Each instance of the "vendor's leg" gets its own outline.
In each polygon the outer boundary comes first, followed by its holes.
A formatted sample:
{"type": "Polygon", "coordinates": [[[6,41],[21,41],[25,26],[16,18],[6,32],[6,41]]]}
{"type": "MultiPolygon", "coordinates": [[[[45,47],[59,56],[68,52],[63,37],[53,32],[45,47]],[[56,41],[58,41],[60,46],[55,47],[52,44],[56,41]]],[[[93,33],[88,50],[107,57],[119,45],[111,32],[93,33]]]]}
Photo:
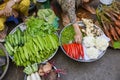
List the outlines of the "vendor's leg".
{"type": "Polygon", "coordinates": [[[0,4],[0,16],[3,16],[4,11],[3,11],[7,3],[8,2],[3,2],[5,3],[0,4]]]}
{"type": "Polygon", "coordinates": [[[67,25],[71,22],[73,22],[73,17],[70,16],[74,15],[73,12],[75,13],[75,10],[72,8],[75,8],[75,1],[73,0],[58,0],[59,3],[62,9],[62,15],[61,15],[64,27],[65,26],[67,25]],[[73,10],[73,11],[72,12],[72,10],[73,10]]]}
{"type": "Polygon", "coordinates": [[[69,24],[70,22],[70,20],[67,14],[66,13],[62,13],[61,15],[63,24],[65,26],[69,24]]]}
{"type": "Polygon", "coordinates": [[[0,42],[4,42],[5,37],[6,37],[7,32],[7,28],[4,24],[6,20],[6,18],[5,17],[1,17],[0,20],[0,42]]]}
{"type": "Polygon", "coordinates": [[[83,0],[83,2],[87,3],[91,0],[83,0]]]}
{"type": "Polygon", "coordinates": [[[13,14],[16,19],[19,15],[19,13],[15,10],[13,10],[13,14]]]}
{"type": "Polygon", "coordinates": [[[19,13],[20,17],[24,20],[27,15],[28,17],[28,12],[30,4],[30,0],[21,0],[21,2],[20,3],[13,6],[13,9],[19,13]]]}
{"type": "Polygon", "coordinates": [[[22,0],[19,5],[19,10],[21,14],[22,19],[24,20],[28,15],[29,8],[30,4],[30,0],[22,0]]]}
{"type": "Polygon", "coordinates": [[[96,14],[96,13],[95,9],[91,6],[90,7],[89,3],[94,0],[83,0],[82,7],[84,8],[92,14],[96,14]]]}

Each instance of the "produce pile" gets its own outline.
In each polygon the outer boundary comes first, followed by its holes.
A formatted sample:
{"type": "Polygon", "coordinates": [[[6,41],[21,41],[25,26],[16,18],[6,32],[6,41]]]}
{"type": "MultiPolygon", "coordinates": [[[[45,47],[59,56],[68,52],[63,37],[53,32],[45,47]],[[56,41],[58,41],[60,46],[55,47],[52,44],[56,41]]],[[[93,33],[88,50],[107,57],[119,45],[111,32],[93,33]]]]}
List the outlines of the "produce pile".
{"type": "Polygon", "coordinates": [[[92,20],[90,19],[88,19],[82,18],[82,22],[84,26],[79,27],[83,30],[80,31],[82,31],[83,39],[81,44],[75,43],[74,41],[74,37],[75,33],[73,27],[70,25],[64,28],[62,32],[61,31],[61,36],[60,38],[62,47],[67,55],[72,58],[79,61],[80,60],[85,61],[90,60],[94,60],[98,59],[100,55],[104,54],[104,52],[107,48],[109,45],[109,38],[106,37],[100,28],[95,25],[94,24],[92,20]]]}
{"type": "Polygon", "coordinates": [[[81,44],[76,44],[78,43],[72,42],[74,41],[74,37],[75,33],[73,28],[74,27],[70,25],[64,29],[61,34],[61,40],[62,46],[67,54],[69,56],[74,59],[78,60],[80,57],[84,58],[84,54],[83,47],[81,44]]]}
{"type": "Polygon", "coordinates": [[[59,18],[55,15],[54,11],[50,9],[39,9],[37,13],[37,15],[39,18],[40,19],[41,19],[49,23],[50,25],[51,23],[54,27],[58,28],[59,24],[58,23],[59,18]]]}
{"type": "Polygon", "coordinates": [[[100,28],[95,25],[91,19],[85,19],[83,18],[82,20],[85,26],[86,27],[81,30],[87,35],[83,37],[83,44],[85,48],[84,48],[86,52],[85,55],[87,56],[86,59],[89,59],[87,60],[92,59],[98,59],[100,55],[104,54],[104,52],[107,48],[109,45],[109,38],[106,37],[100,28]]]}
{"type": "Polygon", "coordinates": [[[97,12],[96,10],[97,14],[98,20],[100,24],[102,27],[101,27],[106,35],[111,39],[111,45],[110,46],[116,49],[120,49],[120,2],[118,1],[114,1],[110,6],[100,5],[102,6],[98,7],[97,12]]]}
{"type": "Polygon", "coordinates": [[[57,80],[58,76],[57,68],[56,70],[54,66],[53,66],[48,62],[44,64],[42,63],[39,65],[36,64],[36,63],[32,65],[25,68],[24,71],[27,75],[28,76],[24,79],[26,80],[57,80]]]}
{"type": "Polygon", "coordinates": [[[57,50],[59,45],[58,36],[56,32],[57,29],[53,27],[54,26],[48,23],[43,20],[42,20],[37,17],[33,17],[33,16],[29,18],[28,18],[24,25],[26,26],[26,28],[23,32],[19,26],[16,30],[16,31],[11,34],[10,34],[6,37],[6,41],[5,44],[4,44],[9,54],[13,59],[13,60],[16,64],[18,66],[25,66],[25,67],[34,63],[40,63],[44,61],[49,59],[53,54],[54,56],[55,51],[57,50]]]}
{"type": "Polygon", "coordinates": [[[84,53],[82,44],[72,43],[69,44],[63,44],[63,47],[67,54],[68,55],[72,58],[77,59],[79,59],[81,56],[83,60],[84,56],[84,53]]]}

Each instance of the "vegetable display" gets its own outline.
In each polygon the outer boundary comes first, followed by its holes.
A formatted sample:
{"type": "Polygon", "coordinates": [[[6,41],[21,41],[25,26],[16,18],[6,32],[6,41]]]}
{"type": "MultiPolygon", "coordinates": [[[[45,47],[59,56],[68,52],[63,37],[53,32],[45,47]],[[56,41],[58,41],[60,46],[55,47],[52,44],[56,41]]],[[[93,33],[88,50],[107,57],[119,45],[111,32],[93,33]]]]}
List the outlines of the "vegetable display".
{"type": "Polygon", "coordinates": [[[72,58],[77,59],[79,59],[81,57],[83,60],[84,58],[84,52],[82,44],[72,43],[70,44],[63,44],[63,47],[67,54],[68,55],[72,58]]]}
{"type": "Polygon", "coordinates": [[[61,39],[62,43],[63,44],[67,44],[73,41],[74,39],[75,31],[74,33],[74,29],[71,25],[68,27],[66,27],[62,33],[61,39]]]}
{"type": "Polygon", "coordinates": [[[84,53],[82,44],[78,44],[73,42],[74,40],[74,36],[75,34],[73,26],[69,25],[69,27],[67,27],[62,31],[61,36],[61,40],[62,46],[67,54],[69,56],[74,59],[78,60],[80,57],[83,58],[84,58],[84,53]]]}
{"type": "Polygon", "coordinates": [[[96,11],[98,20],[100,24],[102,27],[101,27],[106,35],[111,39],[111,45],[110,46],[116,49],[120,49],[120,9],[119,5],[120,7],[120,2],[118,1],[113,1],[113,3],[109,6],[102,5],[99,7],[98,8],[96,11]]]}
{"type": "Polygon", "coordinates": [[[27,80],[41,80],[41,78],[38,73],[37,70],[38,72],[38,67],[37,63],[33,63],[35,64],[30,65],[32,66],[28,65],[24,70],[24,71],[28,76],[27,75],[27,80]]]}
{"type": "Polygon", "coordinates": [[[66,54],[73,59],[77,60],[78,61],[87,62],[94,61],[100,58],[102,54],[103,55],[105,52],[105,51],[109,45],[109,38],[105,36],[101,29],[95,25],[91,19],[82,18],[82,21],[77,23],[80,23],[80,25],[84,25],[80,27],[81,31],[82,31],[82,35],[83,39],[82,38],[82,43],[80,44],[74,42],[74,37],[75,33],[73,27],[70,25],[67,26],[62,30],[60,38],[61,44],[63,46],[61,46],[66,54]]]}
{"type": "Polygon", "coordinates": [[[82,44],[80,44],[73,42],[74,40],[74,36],[75,34],[73,26],[70,25],[64,29],[61,34],[61,38],[60,36],[61,40],[61,44],[67,55],[72,58],[77,60],[81,58],[83,59],[84,57],[84,52],[82,44]]]}
{"type": "Polygon", "coordinates": [[[95,25],[91,19],[87,19],[83,18],[82,20],[85,26],[85,29],[81,30],[87,35],[83,37],[83,44],[85,47],[86,54],[87,58],[85,59],[94,59],[94,60],[99,58],[99,56],[105,53],[104,51],[106,50],[109,45],[109,38],[106,37],[100,28],[95,25]]]}
{"type": "Polygon", "coordinates": [[[57,16],[55,14],[53,10],[49,9],[39,9],[37,13],[37,15],[39,18],[40,19],[41,19],[49,23],[50,24],[51,24],[55,27],[57,28],[59,26],[58,21],[59,20],[57,16]]]}
{"type": "Polygon", "coordinates": [[[55,52],[58,48],[59,45],[58,36],[56,32],[57,29],[55,28],[50,24],[44,21],[39,19],[40,18],[31,17],[26,21],[24,28],[26,25],[26,28],[23,32],[20,27],[17,28],[15,32],[8,35],[6,39],[5,46],[10,56],[12,56],[14,62],[15,62],[17,66],[25,66],[30,65],[34,63],[40,63],[50,58],[55,52]]]}
{"type": "Polygon", "coordinates": [[[24,69],[24,73],[26,73],[25,79],[23,80],[57,80],[58,76],[58,73],[56,68],[54,67],[56,66],[54,66],[48,62],[44,63],[42,63],[38,65],[37,63],[30,65],[32,66],[28,66],[24,69]]]}

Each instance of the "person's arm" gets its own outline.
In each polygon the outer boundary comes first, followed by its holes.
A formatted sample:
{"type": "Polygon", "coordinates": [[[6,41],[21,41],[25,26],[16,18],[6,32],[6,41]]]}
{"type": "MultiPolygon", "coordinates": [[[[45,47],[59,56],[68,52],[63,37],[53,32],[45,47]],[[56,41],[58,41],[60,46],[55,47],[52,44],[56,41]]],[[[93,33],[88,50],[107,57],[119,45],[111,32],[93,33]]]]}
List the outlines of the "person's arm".
{"type": "Polygon", "coordinates": [[[7,2],[7,6],[11,7],[16,3],[18,3],[22,0],[10,0],[7,2]]]}
{"type": "Polygon", "coordinates": [[[0,10],[0,16],[3,16],[4,12],[4,10],[0,10]]]}
{"type": "Polygon", "coordinates": [[[15,4],[20,2],[22,0],[9,0],[7,3],[7,4],[4,9],[4,15],[7,16],[11,16],[12,14],[12,6],[15,5],[15,4]]]}
{"type": "Polygon", "coordinates": [[[75,22],[77,22],[77,19],[75,11],[75,0],[72,0],[69,5],[68,14],[68,15],[70,19],[71,24],[72,23],[74,28],[75,34],[74,39],[75,37],[75,42],[80,43],[81,43],[82,39],[82,36],[81,32],[79,28],[79,25],[75,22]]]}

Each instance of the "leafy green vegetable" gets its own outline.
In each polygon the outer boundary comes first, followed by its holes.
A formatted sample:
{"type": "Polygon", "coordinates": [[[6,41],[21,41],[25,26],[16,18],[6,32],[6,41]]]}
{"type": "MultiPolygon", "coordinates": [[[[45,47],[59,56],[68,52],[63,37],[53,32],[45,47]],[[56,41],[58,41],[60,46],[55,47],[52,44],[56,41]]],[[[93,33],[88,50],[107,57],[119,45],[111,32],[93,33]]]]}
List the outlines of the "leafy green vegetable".
{"type": "Polygon", "coordinates": [[[26,68],[22,71],[29,75],[33,73],[38,71],[38,67],[37,63],[33,63],[35,64],[29,65],[26,67],[24,67],[26,68]]]}
{"type": "Polygon", "coordinates": [[[75,34],[74,29],[72,25],[69,26],[65,28],[64,29],[62,32],[61,36],[62,44],[64,44],[69,43],[69,42],[74,40],[74,36],[75,34]]]}
{"type": "Polygon", "coordinates": [[[113,47],[116,49],[120,49],[120,41],[114,41],[113,47]]]}
{"type": "Polygon", "coordinates": [[[33,72],[37,72],[38,71],[38,67],[37,63],[36,63],[32,65],[33,72]]]}
{"type": "Polygon", "coordinates": [[[49,9],[39,9],[37,14],[40,19],[45,21],[49,23],[50,24],[51,24],[55,27],[57,28],[59,26],[58,23],[58,19],[59,21],[58,16],[57,18],[53,10],[49,9]]]}
{"type": "Polygon", "coordinates": [[[18,28],[15,33],[11,34],[8,35],[6,39],[5,46],[8,52],[13,58],[13,61],[17,64],[15,65],[21,66],[25,66],[30,65],[34,63],[40,63],[46,60],[47,59],[55,52],[59,45],[59,40],[57,34],[55,34],[57,29],[55,28],[50,24],[44,21],[39,19],[40,18],[30,17],[27,21],[26,23],[27,29],[23,32],[18,28]]]}
{"type": "Polygon", "coordinates": [[[29,74],[33,73],[33,71],[30,65],[27,66],[29,67],[27,67],[22,71],[24,72],[29,75],[29,74]]]}

